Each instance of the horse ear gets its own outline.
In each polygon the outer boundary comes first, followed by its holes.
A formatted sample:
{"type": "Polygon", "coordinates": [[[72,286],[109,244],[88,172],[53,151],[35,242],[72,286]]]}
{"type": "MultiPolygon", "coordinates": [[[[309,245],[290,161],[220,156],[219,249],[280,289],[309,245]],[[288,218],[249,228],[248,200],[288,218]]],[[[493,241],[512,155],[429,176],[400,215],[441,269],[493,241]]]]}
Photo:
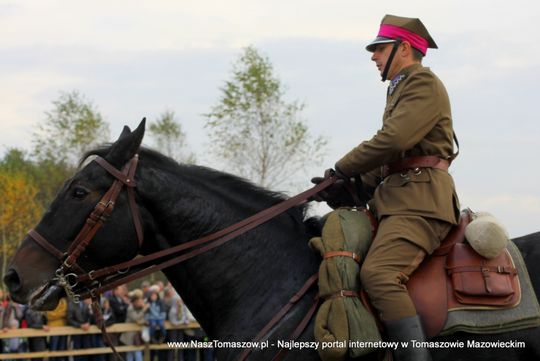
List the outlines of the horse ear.
{"type": "Polygon", "coordinates": [[[123,138],[123,137],[127,136],[131,133],[131,129],[126,125],[125,125],[119,137],[119,139],[123,138]]]}
{"type": "Polygon", "coordinates": [[[113,143],[108,154],[106,156],[107,161],[116,167],[120,168],[139,151],[144,135],[146,118],[143,118],[138,127],[132,132],[129,127],[125,126],[117,141],[113,143]]]}

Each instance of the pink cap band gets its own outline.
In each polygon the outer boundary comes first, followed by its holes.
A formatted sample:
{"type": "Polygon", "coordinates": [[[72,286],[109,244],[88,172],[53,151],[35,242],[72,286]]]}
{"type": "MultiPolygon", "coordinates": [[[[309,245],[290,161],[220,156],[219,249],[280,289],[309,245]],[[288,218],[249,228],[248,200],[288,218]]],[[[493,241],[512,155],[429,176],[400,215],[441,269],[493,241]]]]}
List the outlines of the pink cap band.
{"type": "Polygon", "coordinates": [[[420,51],[424,55],[426,54],[428,46],[428,41],[417,34],[410,31],[404,28],[392,25],[386,24],[382,24],[379,31],[378,36],[394,39],[401,38],[402,41],[406,41],[410,43],[412,47],[413,47],[420,51]]]}

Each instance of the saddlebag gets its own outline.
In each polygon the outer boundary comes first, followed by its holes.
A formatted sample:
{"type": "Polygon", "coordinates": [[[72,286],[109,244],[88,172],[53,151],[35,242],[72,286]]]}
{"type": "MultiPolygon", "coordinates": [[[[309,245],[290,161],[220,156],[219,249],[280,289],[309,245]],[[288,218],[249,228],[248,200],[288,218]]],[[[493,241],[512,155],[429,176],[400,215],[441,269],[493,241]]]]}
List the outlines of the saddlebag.
{"type": "Polygon", "coordinates": [[[447,258],[446,270],[451,279],[451,284],[453,288],[453,295],[459,303],[469,305],[510,307],[519,303],[520,291],[519,279],[511,257],[506,249],[495,258],[489,259],[480,256],[468,243],[456,243],[447,258]]]}

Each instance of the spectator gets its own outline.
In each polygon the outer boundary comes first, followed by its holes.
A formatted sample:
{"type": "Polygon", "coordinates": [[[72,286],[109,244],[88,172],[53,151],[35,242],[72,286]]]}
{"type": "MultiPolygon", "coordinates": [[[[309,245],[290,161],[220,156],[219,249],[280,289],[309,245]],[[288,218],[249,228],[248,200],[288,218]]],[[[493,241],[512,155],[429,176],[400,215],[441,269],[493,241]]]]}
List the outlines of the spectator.
{"type": "MultiPolygon", "coordinates": [[[[145,303],[142,290],[134,290],[131,294],[131,304],[128,308],[127,313],[126,322],[136,323],[142,326],[145,322],[145,315],[149,306],[145,303]]],[[[133,346],[142,344],[139,332],[125,332],[120,337],[120,341],[125,345],[133,346]]],[[[134,351],[126,353],[126,361],[142,361],[142,351],[134,351]]]]}
{"type": "Polygon", "coordinates": [[[167,287],[163,289],[163,303],[165,308],[165,312],[168,314],[176,298],[178,297],[174,288],[171,288],[167,287]]]}
{"type": "MultiPolygon", "coordinates": [[[[124,284],[115,288],[112,294],[109,298],[110,305],[112,310],[115,323],[122,323],[126,322],[126,315],[129,304],[129,298],[127,294],[127,288],[124,284]]],[[[112,343],[115,346],[119,344],[118,340],[120,335],[115,333],[109,335],[112,343]]]]}
{"type": "Polygon", "coordinates": [[[165,286],[163,281],[157,281],[154,286],[156,286],[159,294],[160,298],[163,298],[164,294],[164,292],[165,286]]]}
{"type": "MultiPolygon", "coordinates": [[[[93,318],[91,310],[91,299],[86,299],[83,301],[77,303],[70,301],[68,305],[67,320],[68,325],[79,328],[86,331],[90,328],[90,324],[93,318]]],[[[92,342],[92,335],[86,335],[72,335],[73,349],[84,349],[93,347],[92,342]]],[[[88,361],[90,358],[86,355],[81,356],[75,356],[74,361],[88,361]]]]}
{"type": "MultiPolygon", "coordinates": [[[[29,328],[40,329],[47,331],[49,330],[49,326],[47,324],[47,320],[45,314],[42,312],[33,310],[28,308],[25,313],[24,317],[29,328]]],[[[34,352],[45,351],[47,347],[46,337],[28,337],[28,347],[30,352],[34,352]]],[[[35,358],[32,360],[38,361],[42,361],[42,358],[35,358]]]]}
{"type": "Polygon", "coordinates": [[[143,295],[145,299],[148,299],[150,295],[150,283],[147,281],[143,281],[141,284],[141,288],[143,292],[143,295]]]}
{"type": "Polygon", "coordinates": [[[149,306],[145,317],[148,323],[149,330],[150,336],[150,341],[153,343],[161,343],[164,341],[166,333],[165,324],[164,324],[166,317],[165,307],[159,297],[159,295],[156,289],[150,289],[150,295],[148,300],[149,306]]]}
{"type": "MultiPolygon", "coordinates": [[[[188,323],[187,316],[185,310],[185,306],[181,298],[176,293],[173,298],[172,304],[170,309],[168,313],[168,319],[173,328],[167,331],[167,341],[184,341],[184,335],[183,330],[176,328],[177,327],[188,323]]],[[[172,361],[181,359],[180,355],[182,351],[176,350],[171,350],[167,355],[167,361],[172,361]],[[177,355],[175,352],[179,351],[177,355]]]]}
{"type": "Polygon", "coordinates": [[[110,304],[112,311],[114,315],[115,322],[122,323],[126,322],[126,317],[127,311],[129,304],[129,299],[127,295],[127,289],[125,285],[117,286],[113,291],[113,295],[109,299],[110,304]]]}
{"type": "Polygon", "coordinates": [[[9,294],[3,302],[3,308],[2,323],[4,331],[12,328],[13,320],[17,321],[17,329],[20,324],[20,322],[23,318],[22,306],[12,301],[11,301],[9,294]]]}
{"type": "MultiPolygon", "coordinates": [[[[14,337],[6,340],[4,352],[7,353],[15,353],[24,352],[23,342],[22,338],[18,337],[14,337]]],[[[17,319],[13,318],[9,320],[9,329],[7,330],[4,329],[4,332],[9,332],[9,330],[14,330],[19,328],[19,322],[17,319]]]]}
{"type": "MultiPolygon", "coordinates": [[[[108,327],[115,323],[115,318],[114,313],[107,298],[103,298],[101,301],[101,312],[103,320],[104,326],[108,327]]],[[[98,334],[90,334],[92,347],[105,347],[105,344],[102,333],[98,334]]],[[[106,358],[104,354],[97,354],[92,357],[93,360],[98,361],[105,361],[106,358]]],[[[95,314],[92,314],[92,323],[97,325],[99,327],[98,321],[95,314]]],[[[108,334],[108,335],[112,342],[116,345],[117,337],[114,341],[111,337],[115,334],[108,334]]]]}
{"type": "MultiPolygon", "coordinates": [[[[55,310],[46,312],[46,317],[49,328],[56,327],[67,326],[67,312],[68,304],[66,298],[61,298],[55,310]]],[[[50,351],[61,351],[67,349],[67,336],[50,336],[50,346],[49,344],[50,351]]],[[[49,360],[54,361],[66,361],[69,359],[65,356],[60,357],[50,357],[49,360]]]]}

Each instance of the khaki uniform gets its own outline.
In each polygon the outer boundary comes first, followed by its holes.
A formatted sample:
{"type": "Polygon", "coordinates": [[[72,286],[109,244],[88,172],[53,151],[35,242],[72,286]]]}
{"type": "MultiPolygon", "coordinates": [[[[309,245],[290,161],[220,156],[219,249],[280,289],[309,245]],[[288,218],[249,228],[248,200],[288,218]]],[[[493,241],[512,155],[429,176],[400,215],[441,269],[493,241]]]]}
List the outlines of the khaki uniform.
{"type": "Polygon", "coordinates": [[[457,224],[459,217],[459,204],[452,177],[444,170],[428,168],[389,175],[380,183],[382,175],[381,166],[407,157],[433,155],[446,159],[453,155],[453,131],[449,99],[443,84],[428,68],[416,64],[402,70],[390,84],[382,127],[373,138],[360,144],[336,163],[336,168],[348,176],[361,176],[366,185],[376,187],[373,199],[371,203],[380,220],[379,230],[361,271],[362,283],[375,307],[381,312],[383,320],[389,321],[415,315],[416,311],[404,286],[409,276],[418,266],[425,256],[433,251],[448,232],[452,224],[457,224]]]}

